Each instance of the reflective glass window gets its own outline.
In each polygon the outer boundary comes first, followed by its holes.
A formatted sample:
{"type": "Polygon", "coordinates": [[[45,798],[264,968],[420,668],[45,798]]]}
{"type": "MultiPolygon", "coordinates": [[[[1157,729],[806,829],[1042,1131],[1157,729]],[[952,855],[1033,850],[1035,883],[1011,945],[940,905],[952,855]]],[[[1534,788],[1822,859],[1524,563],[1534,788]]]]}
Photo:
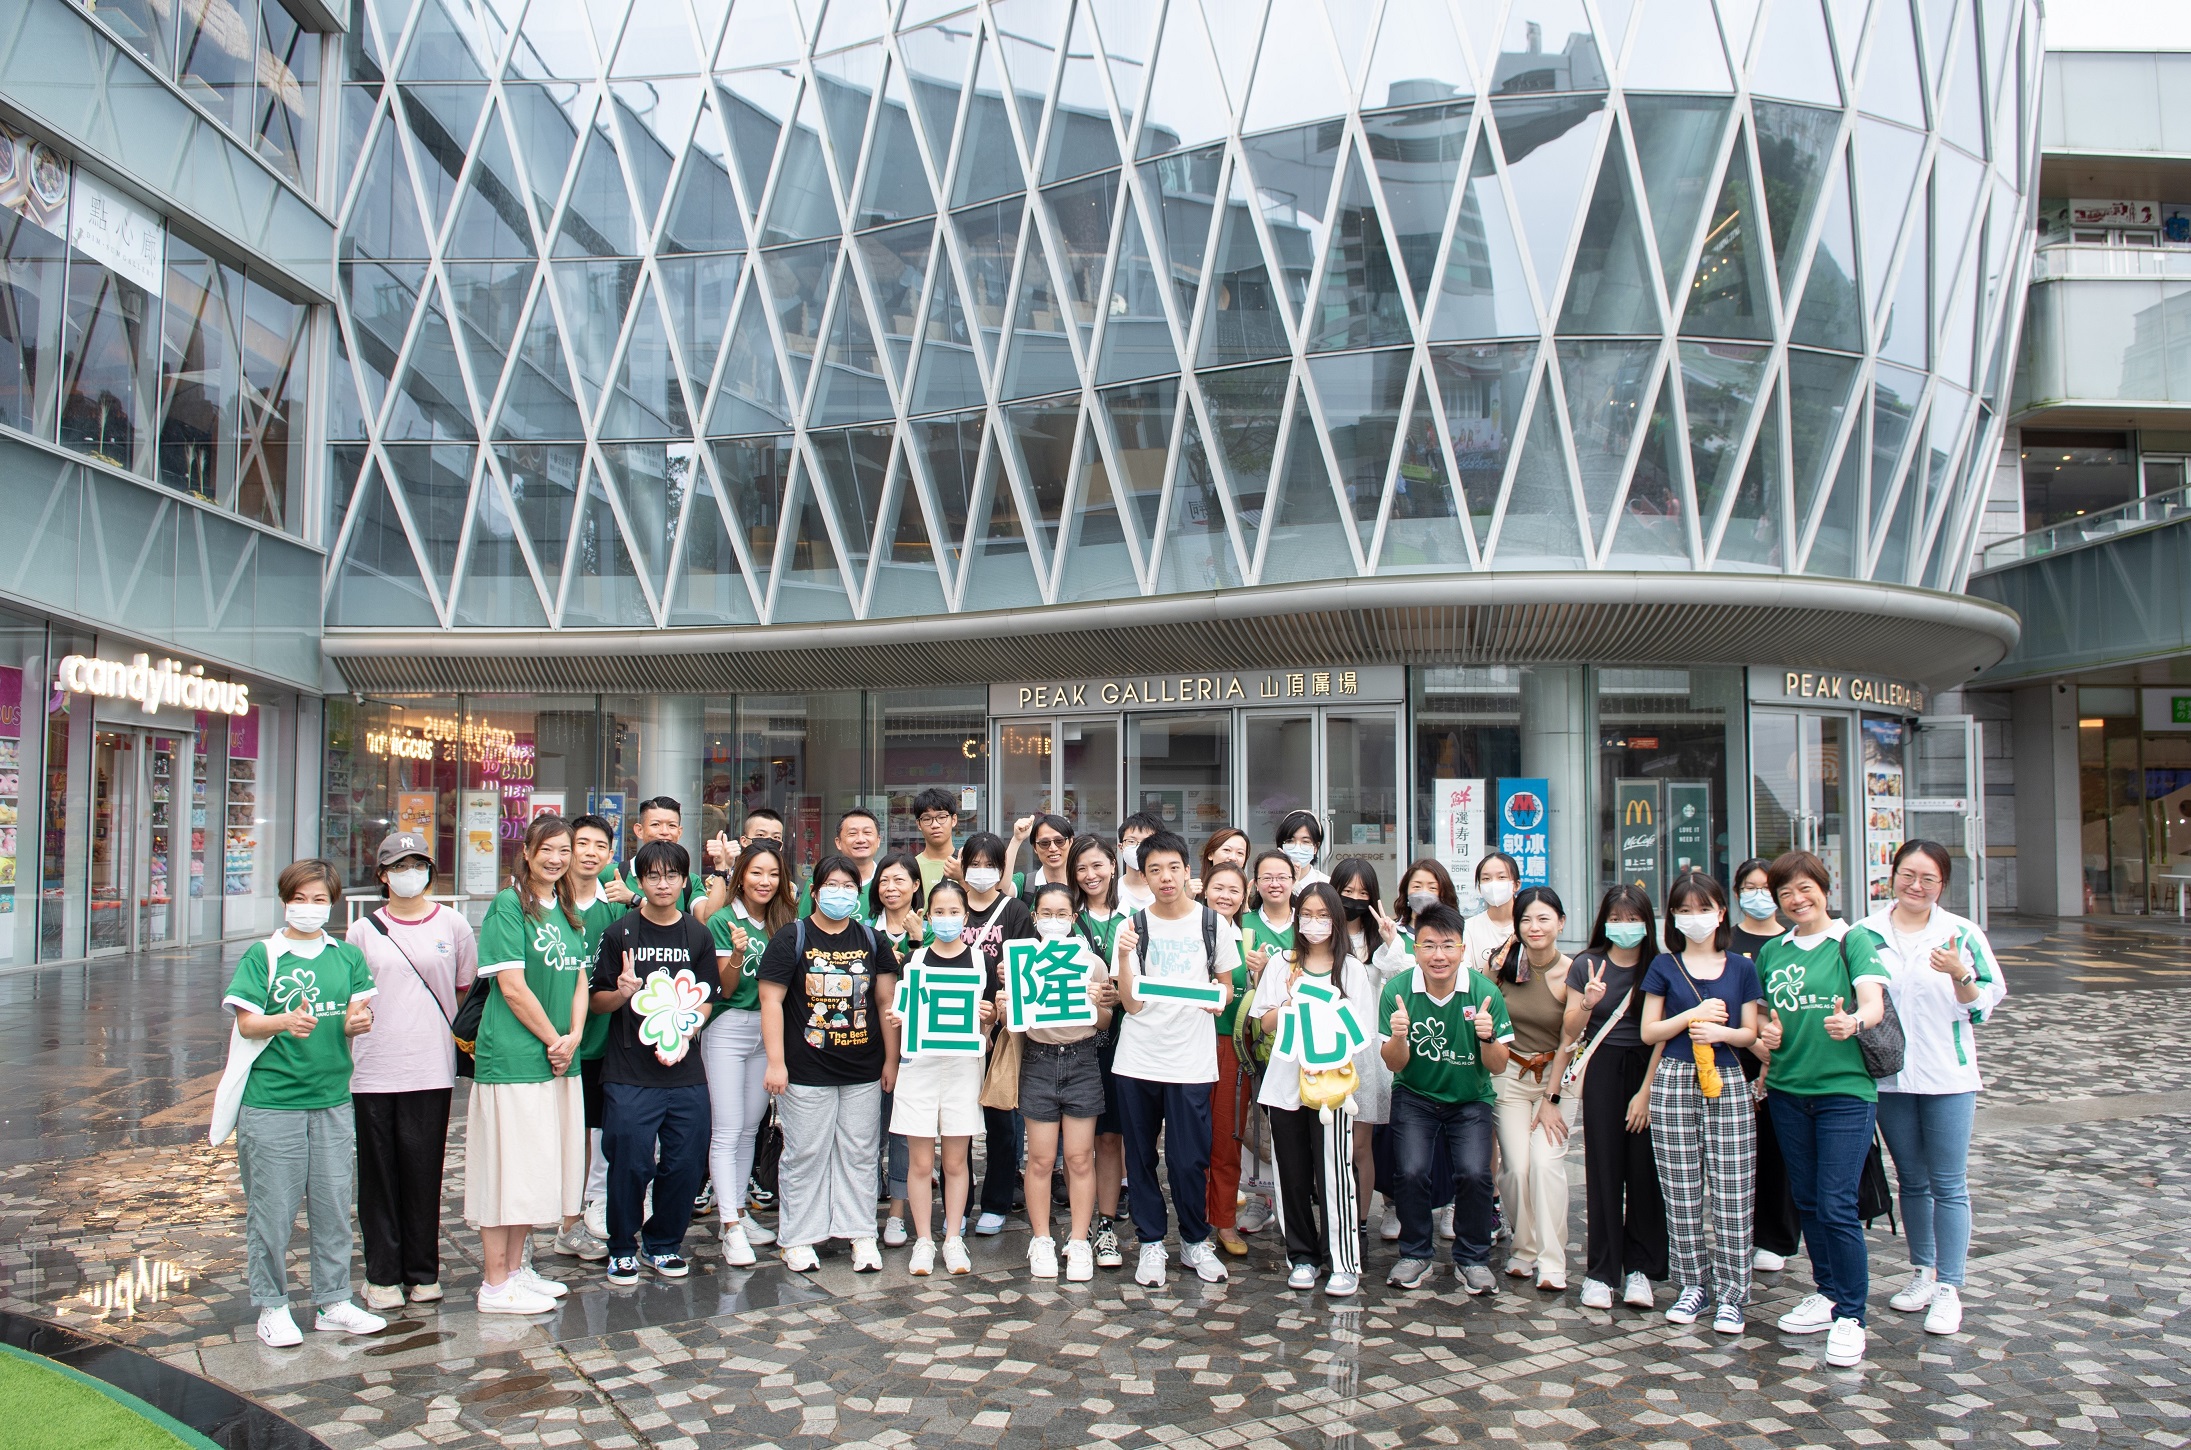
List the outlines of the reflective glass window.
{"type": "Polygon", "coordinates": [[[191,0],[180,6],[176,78],[182,90],[230,130],[245,134],[253,108],[252,99],[260,0],[191,0]]]}
{"type": "Polygon", "coordinates": [[[254,140],[260,155],[310,195],[315,191],[319,131],[321,35],[304,28],[277,0],[266,0],[260,9],[261,33],[258,59],[254,140]]]}
{"type": "Polygon", "coordinates": [[[165,485],[207,500],[231,500],[236,479],[241,366],[239,338],[244,282],[241,272],[197,251],[179,239],[170,240],[161,346],[158,478],[165,485]]]}
{"type": "Polygon", "coordinates": [[[73,248],[67,277],[60,440],[65,445],[131,472],[150,473],[153,362],[158,334],[157,295],[73,248]]]}
{"type": "MultiPolygon", "coordinates": [[[[0,423],[49,437],[53,429],[60,372],[65,246],[61,234],[65,212],[58,206],[44,222],[26,214],[28,205],[0,210],[0,339],[0,423]]],[[[17,134],[0,131],[0,143],[9,147],[20,165],[29,149],[17,134]]]]}

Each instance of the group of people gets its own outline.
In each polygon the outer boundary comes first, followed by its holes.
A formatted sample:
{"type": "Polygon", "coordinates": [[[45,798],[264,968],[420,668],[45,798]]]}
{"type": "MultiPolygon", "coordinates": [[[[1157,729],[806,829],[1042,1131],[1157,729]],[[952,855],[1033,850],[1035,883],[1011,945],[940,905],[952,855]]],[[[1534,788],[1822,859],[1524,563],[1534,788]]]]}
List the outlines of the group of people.
{"type": "Polygon", "coordinates": [[[298,1205],[307,1205],[318,1329],[369,1334],[387,1309],[441,1298],[437,1235],[454,1076],[469,1067],[463,1215],[482,1235],[481,1313],[543,1314],[568,1288],[533,1266],[535,1230],[618,1285],[686,1275],[690,1220],[711,1195],[724,1261],[743,1268],[773,1243],[790,1271],[814,1272],[822,1245],[845,1240],[854,1271],[881,1271],[884,1249],[907,1248],[910,1275],[970,1272],[967,1234],[993,1234],[1024,1210],[1033,1278],[1083,1283],[1126,1262],[1117,1223],[1123,1194],[1140,1285],[1166,1283],[1173,1216],[1181,1265],[1220,1283],[1252,1233],[1275,1222],[1292,1289],[1357,1294],[1371,1236],[1398,1244],[1385,1282],[1404,1291],[1429,1283],[1439,1237],[1467,1294],[1493,1292],[1495,1244],[1507,1239],[1506,1274],[1551,1294],[1567,1289],[1568,1143],[1579,1121],[1587,1181],[1583,1305],[1651,1309],[1670,1279],[1669,1321],[1741,1333],[1753,1280],[1807,1244],[1817,1289],[1777,1321],[1785,1333],[1826,1333],[1828,1364],[1861,1360],[1870,1279],[1857,1193],[1877,1127],[1895,1163],[1913,1274],[1890,1303],[1955,1333],[1971,1221],[1964,1169],[1979,1083],[1973,1031],[2006,992],[1983,932],[1939,904],[1952,867],[1944,847],[1912,840],[1893,857],[1891,903],[1858,924],[1834,918],[1829,868],[1807,851],[1742,863],[1732,885],[1683,871],[1658,907],[1634,884],[1607,889],[1575,954],[1561,897],[1494,851],[1474,865],[1471,917],[1440,861],[1412,862],[1389,901],[1366,860],[1325,861],[1319,818],[1295,811],[1264,850],[1230,827],[1194,846],[1149,814],[1127,816],[1112,839],[1047,813],[959,840],[957,797],[932,789],[913,801],[921,849],[890,854],[875,816],[855,808],[802,882],[775,812],[755,808],[693,867],[673,799],[646,801],[627,869],[605,819],[538,817],[478,932],[430,895],[432,842],[399,830],[377,852],[387,900],[334,941],[325,928],[340,887],[328,862],[299,862],[281,876],[286,928],[245,953],[227,993],[239,1037],[261,1043],[236,1122],[260,1338],[294,1345],[283,1259],[298,1205]],[[748,1201],[758,1132],[772,1109],[781,1138],[771,1229],[748,1201]],[[368,1279],[362,1308],[350,1300],[351,1163],[368,1279]],[[977,1133],[988,1165],[977,1198],[970,1163],[977,1133]]]}

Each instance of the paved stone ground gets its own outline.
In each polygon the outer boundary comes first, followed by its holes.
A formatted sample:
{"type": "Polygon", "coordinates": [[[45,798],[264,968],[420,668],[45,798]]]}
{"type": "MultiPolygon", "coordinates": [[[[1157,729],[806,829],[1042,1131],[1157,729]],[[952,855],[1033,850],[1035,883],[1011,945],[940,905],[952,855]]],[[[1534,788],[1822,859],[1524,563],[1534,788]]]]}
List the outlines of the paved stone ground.
{"type": "MultiPolygon", "coordinates": [[[[548,1321],[484,1320],[469,1309],[477,1242],[445,1240],[446,1306],[407,1315],[371,1342],[311,1335],[302,1350],[267,1351],[254,1340],[238,1247],[241,1205],[232,1149],[207,1149],[200,1125],[224,1041],[217,952],[0,977],[0,1054],[10,1087],[0,1111],[0,1304],[126,1341],[257,1396],[341,1449],[589,1443],[602,1449],[875,1444],[1387,1447],[1474,1441],[1651,1447],[2185,1445],[2191,1426],[2191,1154],[2191,933],[2158,928],[2012,922],[1998,932],[2016,992],[1982,1038],[1990,1089],[1971,1166],[1978,1221],[1963,1334],[1934,1339],[1885,1305],[1904,1264],[1900,1240],[1874,1231],[1871,1354],[1856,1371],[1826,1370],[1819,1340],[1777,1335],[1771,1319],[1810,1287],[1805,1264],[1759,1279],[1750,1332],[1734,1342],[1624,1308],[1598,1313],[1528,1289],[1467,1301],[1447,1276],[1413,1295],[1382,1288],[1392,1249],[1374,1244],[1364,1294],[1350,1304],[1283,1290],[1279,1249],[1266,1232],[1224,1286],[1179,1273],[1158,1293],[1108,1273],[1091,1287],[1035,1285],[1023,1273],[1024,1225],[974,1245],[976,1273],[963,1279],[911,1280],[894,1252],[883,1275],[853,1277],[840,1256],[811,1278],[725,1267],[709,1246],[688,1280],[614,1291],[571,1264],[572,1298],[548,1321]]],[[[454,1225],[462,1133],[451,1153],[449,1225],[454,1225]]]]}

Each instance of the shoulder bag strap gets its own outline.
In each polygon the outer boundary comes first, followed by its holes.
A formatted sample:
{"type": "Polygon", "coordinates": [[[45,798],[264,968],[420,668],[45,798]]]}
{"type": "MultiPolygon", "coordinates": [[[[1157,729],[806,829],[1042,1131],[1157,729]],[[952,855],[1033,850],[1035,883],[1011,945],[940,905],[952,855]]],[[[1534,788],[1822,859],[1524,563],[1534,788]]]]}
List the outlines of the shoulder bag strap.
{"type": "Polygon", "coordinates": [[[442,1006],[439,996],[404,948],[396,941],[388,927],[383,908],[368,914],[367,918],[404,960],[443,1016],[446,1025],[454,1026],[449,1011],[442,1006]]]}
{"type": "Polygon", "coordinates": [[[1206,975],[1213,983],[1217,978],[1216,964],[1218,947],[1218,914],[1214,909],[1205,905],[1201,909],[1201,930],[1206,952],[1206,975]]]}
{"type": "Polygon", "coordinates": [[[1580,1079],[1585,1065],[1615,1025],[1624,1017],[1636,994],[1636,987],[1631,985],[1618,1007],[1611,1013],[1585,1046],[1582,1052],[1573,1059],[1563,1076],[1561,1087],[1563,1091],[1580,1079]]]}
{"type": "Polygon", "coordinates": [[[1148,958],[1148,912],[1144,909],[1133,913],[1131,920],[1137,935],[1136,954],[1136,969],[1145,969],[1148,958]]]}

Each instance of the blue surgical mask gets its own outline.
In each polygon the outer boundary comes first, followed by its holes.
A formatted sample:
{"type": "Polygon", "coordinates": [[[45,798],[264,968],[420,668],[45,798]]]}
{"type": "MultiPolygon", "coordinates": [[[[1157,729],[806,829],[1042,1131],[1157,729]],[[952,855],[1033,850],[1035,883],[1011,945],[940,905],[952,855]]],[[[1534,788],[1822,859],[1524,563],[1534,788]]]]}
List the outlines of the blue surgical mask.
{"type": "Polygon", "coordinates": [[[1280,847],[1281,852],[1296,868],[1305,868],[1313,864],[1317,855],[1317,849],[1313,844],[1302,842],[1291,842],[1280,847]]]}
{"type": "Polygon", "coordinates": [[[946,943],[956,941],[961,935],[965,926],[965,917],[954,915],[952,916],[931,916],[928,925],[937,941],[946,943]]]}
{"type": "Polygon", "coordinates": [[[1608,939],[1615,947],[1626,949],[1637,947],[1642,942],[1647,930],[1646,924],[1639,921],[1616,921],[1607,923],[1605,928],[1608,939]]]}
{"type": "Polygon", "coordinates": [[[829,885],[821,888],[816,894],[816,905],[823,915],[833,921],[842,921],[852,916],[858,908],[859,893],[856,888],[840,885],[829,885]]]}
{"type": "Polygon", "coordinates": [[[1770,891],[1763,889],[1747,889],[1739,893],[1738,901],[1741,909],[1747,917],[1760,920],[1772,918],[1775,914],[1775,903],[1770,891]]]}

